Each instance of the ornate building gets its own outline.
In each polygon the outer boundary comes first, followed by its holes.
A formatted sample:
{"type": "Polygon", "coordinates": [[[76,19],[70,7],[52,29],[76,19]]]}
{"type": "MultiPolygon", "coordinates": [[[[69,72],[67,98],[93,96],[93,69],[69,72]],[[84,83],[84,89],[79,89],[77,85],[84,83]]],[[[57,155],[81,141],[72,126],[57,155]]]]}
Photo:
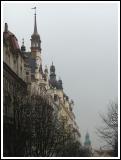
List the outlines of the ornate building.
{"type": "Polygon", "coordinates": [[[4,129],[3,127],[4,135],[4,151],[8,153],[9,155],[9,152],[12,153],[15,147],[14,145],[13,147],[13,142],[15,141],[15,137],[14,132],[16,128],[15,127],[15,118],[17,115],[17,109],[15,105],[15,101],[18,97],[21,98],[21,95],[25,95],[27,92],[27,85],[25,81],[25,70],[24,66],[25,62],[25,58],[19,47],[17,39],[14,34],[9,31],[7,23],[5,23],[5,29],[3,35],[3,94],[4,92],[3,100],[3,115],[4,129]]]}
{"type": "Polygon", "coordinates": [[[63,83],[61,79],[57,80],[56,78],[55,67],[53,63],[50,67],[50,76],[47,67],[43,70],[41,52],[41,40],[37,28],[36,11],[35,9],[34,20],[34,31],[31,37],[31,51],[27,53],[24,43],[24,39],[22,43],[21,50],[20,48],[17,39],[14,34],[9,31],[7,23],[5,23],[5,29],[3,35],[3,51],[4,63],[3,61],[4,68],[3,66],[4,72],[4,105],[3,107],[4,111],[4,141],[6,145],[8,146],[4,145],[4,150],[7,152],[14,150],[14,147],[12,141],[14,140],[14,136],[12,132],[13,129],[14,131],[14,126],[11,125],[17,122],[15,122],[15,117],[16,115],[14,103],[15,103],[16,97],[20,97],[27,94],[33,95],[37,95],[48,96],[51,103],[54,109],[55,110],[59,121],[62,121],[64,125],[63,126],[66,131],[67,132],[72,133],[74,139],[78,141],[80,141],[80,137],[81,137],[79,130],[79,129],[75,120],[75,116],[73,112],[74,102],[68,98],[63,89],[63,83]],[[11,139],[7,139],[8,135],[7,134],[8,132],[9,134],[11,129],[11,139]]]}

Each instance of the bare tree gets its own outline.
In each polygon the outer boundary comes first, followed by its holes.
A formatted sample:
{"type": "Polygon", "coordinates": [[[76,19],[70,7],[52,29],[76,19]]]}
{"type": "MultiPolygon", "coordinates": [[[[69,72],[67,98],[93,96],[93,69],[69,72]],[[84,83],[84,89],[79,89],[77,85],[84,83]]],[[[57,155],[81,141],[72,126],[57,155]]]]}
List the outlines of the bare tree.
{"type": "MultiPolygon", "coordinates": [[[[21,135],[21,131],[22,131],[23,140],[19,140],[18,155],[21,156],[34,156],[39,157],[37,156],[46,157],[50,157],[54,155],[56,155],[57,151],[56,149],[58,145],[62,144],[62,140],[64,136],[64,131],[62,134],[62,123],[59,121],[58,116],[58,110],[56,104],[54,104],[54,100],[52,103],[52,99],[47,95],[45,96],[39,95],[34,95],[30,96],[25,96],[22,98],[16,98],[15,102],[16,106],[15,113],[15,125],[17,129],[18,127],[18,131],[21,135]],[[20,155],[20,149],[19,151],[20,146],[23,147],[23,151],[20,155]],[[22,141],[24,141],[24,145],[22,145],[22,141]]],[[[18,139],[20,138],[21,136],[19,135],[18,139]]]]}
{"type": "MultiPolygon", "coordinates": [[[[13,142],[13,152],[8,154],[12,156],[39,157],[64,156],[71,154],[72,150],[72,148],[75,148],[74,146],[78,146],[74,143],[74,141],[72,138],[72,134],[71,132],[67,132],[64,126],[65,126],[65,122],[62,120],[58,119],[59,106],[55,103],[53,98],[51,97],[46,93],[44,93],[37,95],[33,94],[32,96],[24,94],[22,96],[18,96],[14,97],[14,130],[12,129],[14,135],[13,142]],[[72,145],[72,147],[67,146],[72,145]]],[[[9,138],[8,136],[8,142],[6,143],[9,143],[10,136],[9,138]]],[[[9,155],[4,155],[7,156],[9,155]]]]}
{"type": "Polygon", "coordinates": [[[118,156],[118,104],[113,102],[112,102],[109,107],[108,110],[108,111],[107,115],[104,115],[100,114],[100,116],[103,122],[104,126],[101,127],[96,130],[99,132],[97,132],[100,137],[106,142],[107,142],[107,146],[111,147],[113,150],[113,156],[118,156]]]}

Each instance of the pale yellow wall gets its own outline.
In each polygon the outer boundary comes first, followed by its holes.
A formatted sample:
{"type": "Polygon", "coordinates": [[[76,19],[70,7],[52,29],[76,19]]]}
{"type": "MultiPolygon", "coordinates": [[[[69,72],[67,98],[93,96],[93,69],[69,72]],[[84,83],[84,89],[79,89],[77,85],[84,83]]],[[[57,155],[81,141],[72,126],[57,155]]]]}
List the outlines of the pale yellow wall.
{"type": "MultiPolygon", "coordinates": [[[[65,103],[60,103],[60,108],[61,108],[58,114],[59,119],[61,120],[61,118],[65,117],[65,119],[67,119],[65,126],[65,130],[70,131],[74,130],[72,129],[77,129],[78,133],[79,131],[78,127],[75,121],[75,117],[73,115],[73,111],[72,113],[69,109],[69,104],[70,106],[69,101],[65,101],[65,103]]],[[[73,135],[75,138],[75,140],[80,141],[80,138],[77,132],[74,132],[73,135]]]]}

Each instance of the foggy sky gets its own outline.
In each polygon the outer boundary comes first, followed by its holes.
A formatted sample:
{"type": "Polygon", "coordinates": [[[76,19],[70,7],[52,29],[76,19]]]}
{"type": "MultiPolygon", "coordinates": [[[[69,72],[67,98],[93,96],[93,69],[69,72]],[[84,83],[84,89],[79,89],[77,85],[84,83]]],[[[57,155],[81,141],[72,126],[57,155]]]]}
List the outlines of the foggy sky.
{"type": "Polygon", "coordinates": [[[15,34],[21,47],[22,38],[26,39],[25,40],[25,45],[28,52],[30,49],[30,39],[34,29],[34,11],[30,9],[35,6],[37,7],[37,26],[42,42],[42,52],[43,68],[46,64],[49,66],[51,65],[52,61],[56,67],[56,72],[57,78],[61,76],[65,93],[75,102],[74,112],[76,116],[76,120],[79,126],[81,134],[81,140],[83,144],[85,136],[87,131],[89,132],[91,141],[93,147],[100,147],[100,142],[95,132],[97,127],[101,126],[101,120],[99,116],[99,112],[105,112],[109,101],[117,99],[118,95],[118,43],[117,38],[118,34],[117,25],[118,27],[117,10],[117,4],[48,4],[39,4],[33,3],[27,4],[25,3],[17,4],[5,4],[3,8],[3,27],[5,22],[7,22],[9,30],[15,34]]]}

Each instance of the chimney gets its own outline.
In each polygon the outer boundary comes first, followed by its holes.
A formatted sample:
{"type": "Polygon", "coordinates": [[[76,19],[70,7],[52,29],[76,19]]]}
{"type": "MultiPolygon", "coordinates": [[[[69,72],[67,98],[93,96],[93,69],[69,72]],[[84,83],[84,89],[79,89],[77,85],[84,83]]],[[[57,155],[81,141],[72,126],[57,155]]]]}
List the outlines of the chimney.
{"type": "Polygon", "coordinates": [[[9,24],[5,23],[5,32],[8,32],[8,25],[9,24]]]}

